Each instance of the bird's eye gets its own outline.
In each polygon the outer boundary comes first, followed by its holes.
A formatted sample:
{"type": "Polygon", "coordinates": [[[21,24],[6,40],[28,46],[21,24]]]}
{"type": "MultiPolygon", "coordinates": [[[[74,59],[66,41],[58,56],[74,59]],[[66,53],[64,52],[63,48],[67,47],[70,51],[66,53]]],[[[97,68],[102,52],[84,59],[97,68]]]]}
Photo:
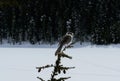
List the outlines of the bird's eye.
{"type": "Polygon", "coordinates": [[[71,32],[67,32],[67,34],[69,34],[73,35],[73,33],[71,32]]]}

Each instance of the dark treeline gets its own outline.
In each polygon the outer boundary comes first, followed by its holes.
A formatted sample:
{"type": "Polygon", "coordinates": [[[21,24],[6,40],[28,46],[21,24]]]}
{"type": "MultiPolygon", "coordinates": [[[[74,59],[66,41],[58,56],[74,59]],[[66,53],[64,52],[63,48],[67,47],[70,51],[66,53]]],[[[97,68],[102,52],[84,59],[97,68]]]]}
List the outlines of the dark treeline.
{"type": "Polygon", "coordinates": [[[0,0],[0,41],[1,45],[5,39],[8,43],[13,44],[21,44],[26,41],[32,43],[30,44],[35,44],[48,43],[52,44],[56,41],[68,31],[74,32],[75,36],[75,40],[81,42],[88,41],[94,44],[103,44],[120,43],[120,0],[0,0]]]}

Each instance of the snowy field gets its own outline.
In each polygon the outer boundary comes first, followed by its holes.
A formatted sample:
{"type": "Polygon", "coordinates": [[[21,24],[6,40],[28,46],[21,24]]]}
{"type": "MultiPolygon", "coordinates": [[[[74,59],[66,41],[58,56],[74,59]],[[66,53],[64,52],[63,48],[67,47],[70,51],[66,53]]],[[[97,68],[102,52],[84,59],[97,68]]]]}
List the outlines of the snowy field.
{"type": "MultiPolygon", "coordinates": [[[[63,74],[60,76],[71,76],[71,78],[66,81],[120,81],[120,49],[119,47],[115,47],[115,48],[111,46],[107,47],[103,47],[87,46],[88,47],[72,48],[67,50],[66,53],[67,53],[74,58],[71,60],[64,58],[62,62],[65,66],[74,66],[77,68],[68,71],[66,75],[63,75],[63,74]]],[[[54,64],[54,62],[56,59],[54,55],[56,48],[50,47],[52,48],[0,48],[0,81],[41,81],[35,77],[39,76],[42,77],[45,79],[50,78],[50,76],[52,69],[46,69],[44,70],[40,73],[37,72],[36,67],[38,66],[42,66],[48,64],[54,64]]]]}

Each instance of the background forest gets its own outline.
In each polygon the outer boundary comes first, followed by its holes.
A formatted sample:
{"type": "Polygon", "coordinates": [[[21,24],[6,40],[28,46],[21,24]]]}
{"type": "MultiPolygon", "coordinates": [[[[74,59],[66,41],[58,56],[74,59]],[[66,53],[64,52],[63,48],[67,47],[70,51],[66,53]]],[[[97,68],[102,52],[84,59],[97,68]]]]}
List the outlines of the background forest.
{"type": "Polygon", "coordinates": [[[120,0],[0,0],[0,43],[3,44],[3,43],[6,39],[8,43],[13,44],[22,44],[22,42],[29,42],[32,44],[36,44],[36,43],[40,44],[45,43],[54,44],[62,36],[68,31],[74,32],[75,36],[75,40],[80,42],[82,45],[82,42],[90,42],[94,44],[107,44],[116,43],[114,44],[120,43],[120,0]]]}

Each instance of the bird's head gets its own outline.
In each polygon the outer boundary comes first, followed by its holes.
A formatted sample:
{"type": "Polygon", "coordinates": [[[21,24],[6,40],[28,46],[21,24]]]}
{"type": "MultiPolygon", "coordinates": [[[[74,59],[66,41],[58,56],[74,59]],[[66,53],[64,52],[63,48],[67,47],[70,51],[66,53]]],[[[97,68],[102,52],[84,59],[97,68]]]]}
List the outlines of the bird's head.
{"type": "Polygon", "coordinates": [[[75,35],[71,32],[67,32],[66,35],[70,35],[72,36],[75,35]]]}

